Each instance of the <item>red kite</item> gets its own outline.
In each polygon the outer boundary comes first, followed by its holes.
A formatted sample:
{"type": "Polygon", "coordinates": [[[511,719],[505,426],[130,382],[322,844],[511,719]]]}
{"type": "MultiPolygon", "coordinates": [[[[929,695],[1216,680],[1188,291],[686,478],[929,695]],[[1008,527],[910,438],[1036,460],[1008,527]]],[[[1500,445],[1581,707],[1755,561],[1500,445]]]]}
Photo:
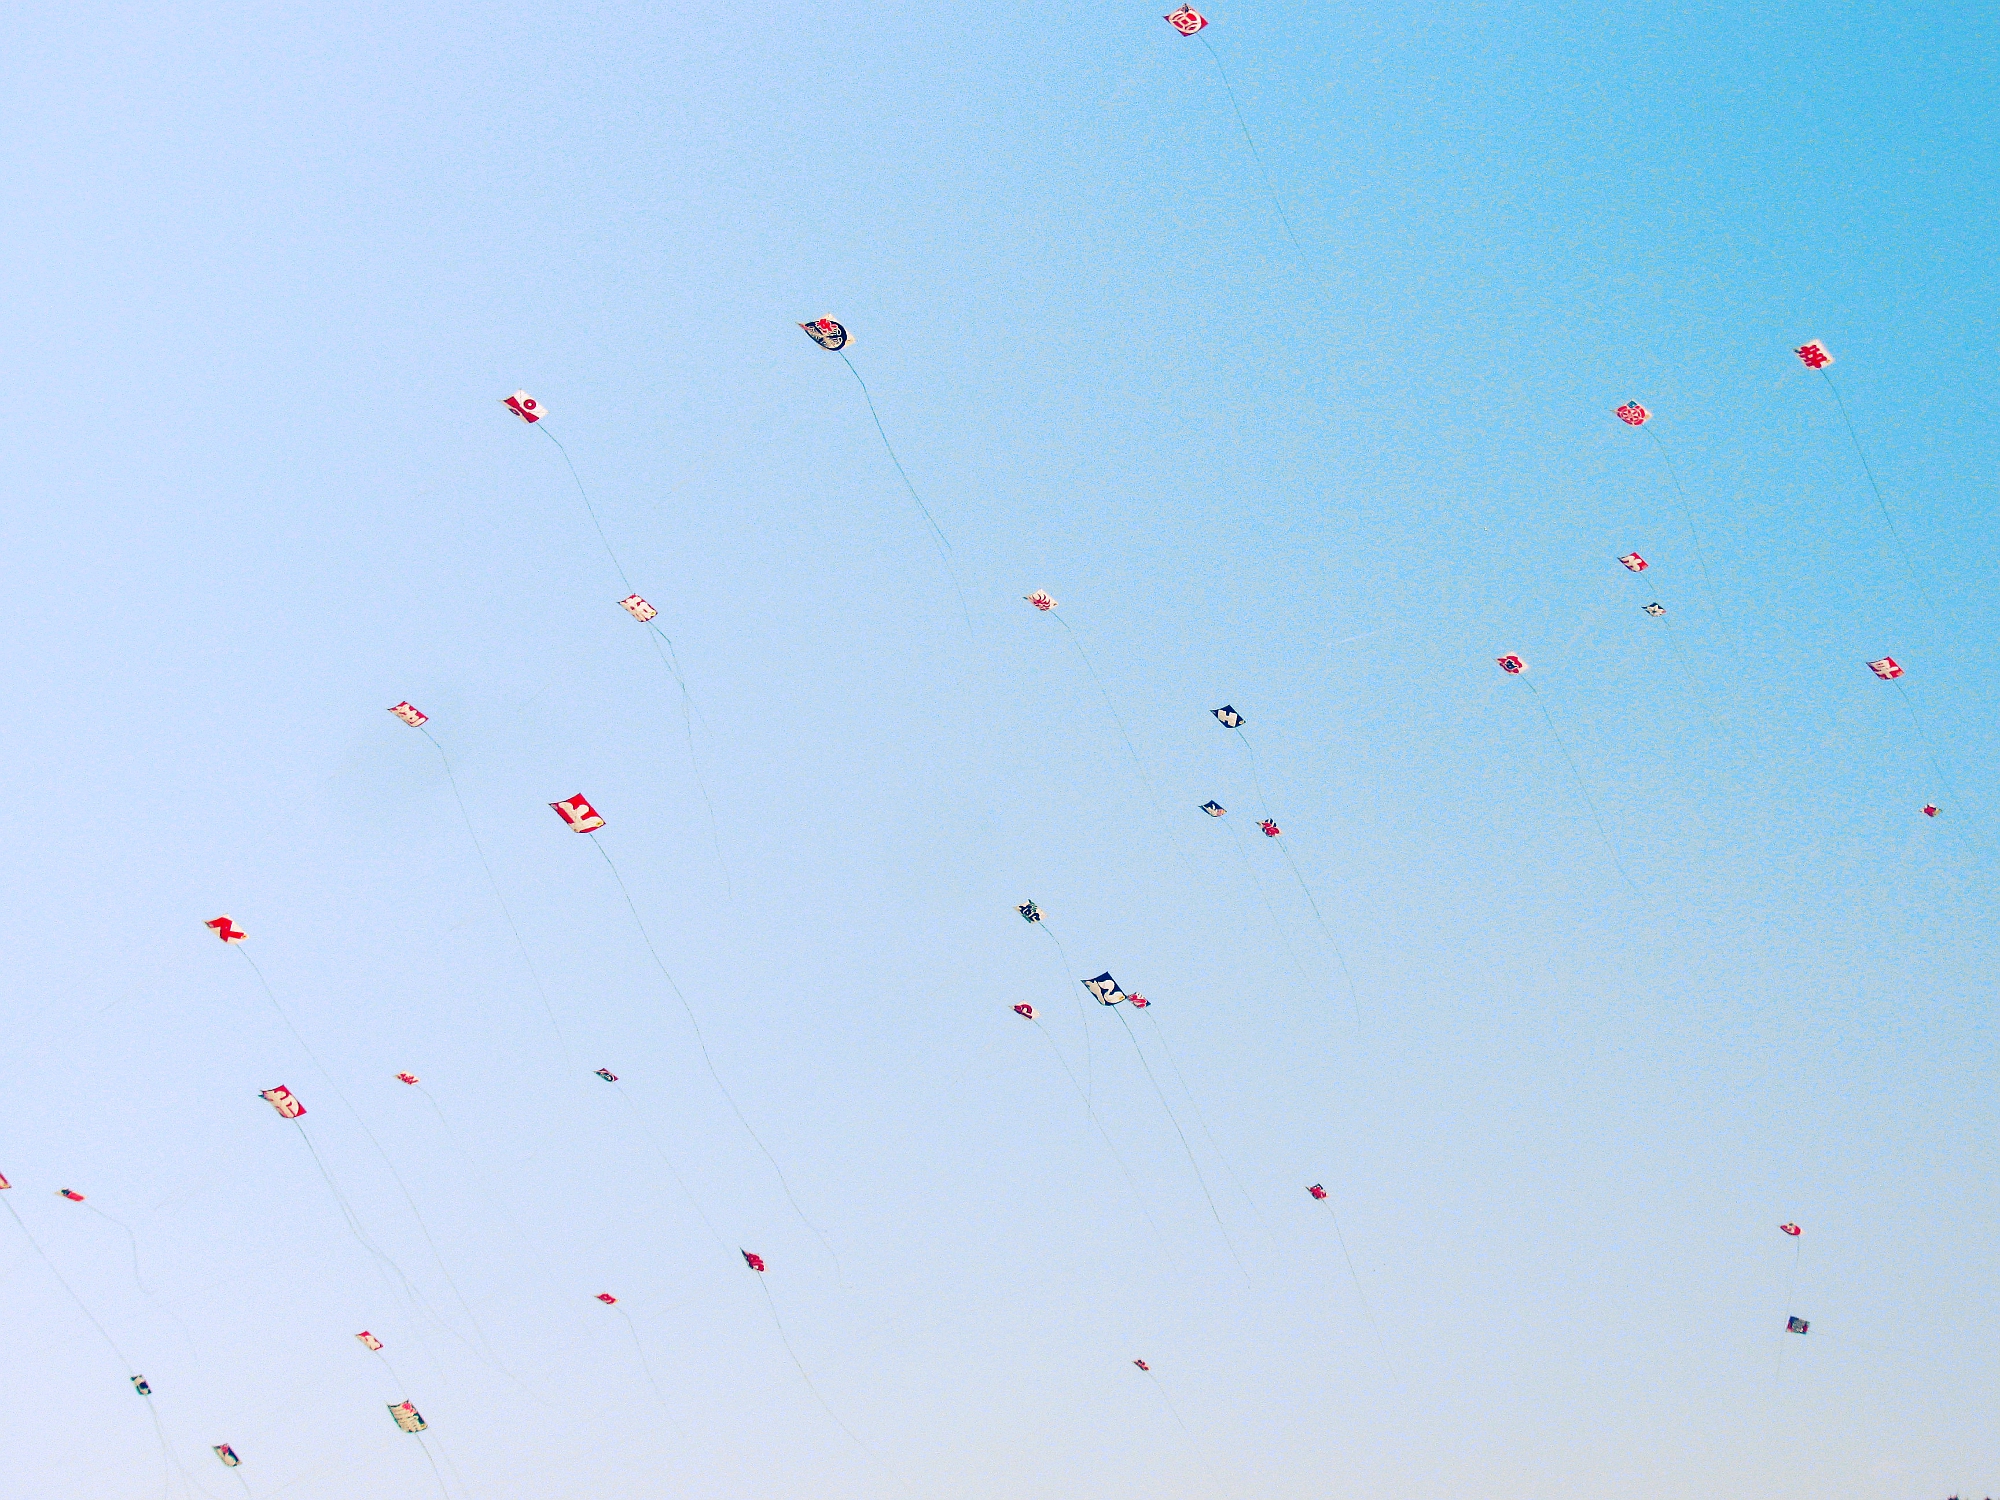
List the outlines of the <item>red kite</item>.
{"type": "Polygon", "coordinates": [[[571,798],[549,804],[575,832],[591,833],[605,826],[605,821],[580,793],[571,798]]]}
{"type": "Polygon", "coordinates": [[[247,935],[243,930],[235,927],[229,915],[225,914],[215,919],[208,920],[204,925],[216,932],[219,939],[225,943],[242,942],[247,935]]]}
{"type": "Polygon", "coordinates": [[[525,421],[531,424],[539,421],[545,413],[536,400],[523,390],[518,390],[509,398],[502,398],[503,404],[507,406],[525,421]]]}

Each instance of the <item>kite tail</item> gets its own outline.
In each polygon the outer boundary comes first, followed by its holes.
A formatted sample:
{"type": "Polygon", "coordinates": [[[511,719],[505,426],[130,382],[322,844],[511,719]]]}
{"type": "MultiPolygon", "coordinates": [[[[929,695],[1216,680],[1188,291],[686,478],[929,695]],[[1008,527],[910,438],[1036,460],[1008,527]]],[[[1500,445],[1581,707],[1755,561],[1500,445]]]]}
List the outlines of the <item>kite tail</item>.
{"type": "Polygon", "coordinates": [[[1373,1331],[1381,1358],[1392,1379],[1401,1382],[1388,1353],[1386,1343],[1370,1301],[1360,1281],[1349,1251],[1330,1196],[1323,1200],[1359,1301],[1373,1331]]]}
{"type": "MultiPolygon", "coordinates": [[[[1922,722],[1902,681],[1896,678],[1893,683],[1902,700],[1934,774],[1950,796],[1956,801],[1958,797],[1955,787],[1944,771],[1922,722]]],[[[1964,834],[1961,826],[1963,819],[1953,825],[1970,848],[1972,840],[1964,834]]]]}
{"type": "Polygon", "coordinates": [[[0,1197],[0,1205],[5,1207],[31,1245],[74,1304],[112,1351],[117,1361],[130,1374],[135,1373],[133,1366],[106,1330],[61,1272],[28,1228],[10,1201],[0,1197]]]}
{"type": "Polygon", "coordinates": [[[656,624],[649,624],[649,633],[653,635],[656,650],[679,686],[683,713],[684,729],[692,773],[703,800],[711,830],[711,837],[718,864],[724,874],[727,894],[733,899],[733,884],[720,841],[718,823],[710,794],[701,771],[693,734],[693,718],[697,710],[677,661],[671,640],[656,624]]]}
{"type": "Polygon", "coordinates": [[[642,1132],[686,1199],[719,1247],[726,1252],[729,1248],[716,1230],[699,1201],[694,1196],[675,1165],[661,1146],[636,1103],[623,1088],[622,1083],[616,1083],[613,1087],[633,1113],[642,1132]]]}
{"type": "Polygon", "coordinates": [[[645,1375],[663,1415],[676,1432],[685,1437],[685,1433],[673,1415],[652,1371],[635,1322],[621,1304],[616,1309],[627,1323],[635,1349],[645,1375]]]}
{"type": "Polygon", "coordinates": [[[1221,1150],[1207,1124],[1197,1098],[1189,1086],[1166,1038],[1165,1029],[1155,1016],[1151,1022],[1157,1038],[1172,1067],[1175,1076],[1194,1111],[1201,1131],[1238,1192],[1250,1207],[1268,1236],[1275,1239],[1260,1207],[1247,1191],[1226,1155],[1221,1150]]]}
{"type": "Polygon", "coordinates": [[[544,986],[530,956],[521,933],[502,892],[462,797],[446,752],[425,727],[419,726],[419,730],[439,754],[461,815],[492,890],[507,922],[563,1052],[566,1073],[575,1071],[566,1040],[544,986]]]}
{"type": "Polygon", "coordinates": [[[557,447],[564,459],[595,530],[623,585],[629,589],[631,585],[623,567],[607,538],[579,475],[565,447],[544,424],[536,423],[557,447]]]}
{"type": "Polygon", "coordinates": [[[650,954],[682,1008],[697,1041],[698,1048],[711,1078],[746,1133],[771,1166],[792,1209],[801,1222],[814,1233],[835,1265],[837,1277],[844,1283],[844,1275],[839,1258],[826,1236],[806,1214],[797,1199],[781,1166],[753,1128],[716,1068],[693,1010],[657,951],[626,885],[604,846],[593,837],[592,841],[612,872],[650,954]]]}
{"type": "Polygon", "coordinates": [[[887,1467],[880,1458],[847,1425],[821,1395],[795,1350],[780,1317],[774,1300],[762,1273],[753,1272],[762,1291],[782,1344],[808,1390],[825,1413],[856,1446],[878,1464],[887,1467]]]}
{"type": "Polygon", "coordinates": [[[1913,564],[1898,530],[1891,516],[1839,390],[1825,369],[1819,371],[1834,396],[1852,445],[1876,500],[1881,517],[1909,577],[1928,613],[1935,619],[1937,612],[1919,575],[1913,564]]]}
{"type": "MultiPolygon", "coordinates": [[[[1683,489],[1669,451],[1652,426],[1648,424],[1643,428],[1652,438],[1664,461],[1672,483],[1680,502],[1697,558],[1710,606],[1728,634],[1728,624],[1720,608],[1719,600],[1708,571],[1704,553],[1690,505],[1683,489]]],[[[1734,645],[1733,632],[1730,638],[1734,645]]]]}
{"type": "MultiPolygon", "coordinates": [[[[1088,1107],[1094,1094],[1094,1060],[1088,1016],[1088,1005],[1081,995],[1075,995],[1086,1051],[1086,1085],[1082,1092],[1088,1107]]],[[[1065,993],[1073,993],[1070,965],[1059,939],[1044,919],[1036,924],[1042,928],[1055,945],[1061,968],[1065,993]]]]}
{"type": "Polygon", "coordinates": [[[1233,1259],[1248,1283],[1250,1278],[1216,1205],[1197,1160],[1163,1090],[1157,1080],[1133,1031],[1123,1013],[1119,1012],[1118,1017],[1134,1047],[1143,1069],[1177,1134],[1203,1193],[1212,1216],[1224,1238],[1233,1259]]]}
{"type": "Polygon", "coordinates": [[[1282,203],[1243,115],[1226,71],[1219,57],[1206,37],[1196,34],[1210,55],[1225,89],[1241,131],[1257,166],[1278,217],[1299,260],[1302,270],[1307,269],[1307,260],[1287,216],[1282,203]]]}
{"type": "Polygon", "coordinates": [[[1584,781],[1546,706],[1531,682],[1526,683],[1543,715],[1551,734],[1570,769],[1602,840],[1622,878],[1635,895],[1644,897],[1625,869],[1616,848],[1610,839],[1584,781]]]}
{"type": "Polygon", "coordinates": [[[1335,953],[1350,993],[1350,1002],[1358,1029],[1364,1026],[1358,1000],[1358,991],[1341,947],[1328,928],[1314,896],[1282,837],[1275,840],[1308,901],[1320,929],[1335,953]]]}

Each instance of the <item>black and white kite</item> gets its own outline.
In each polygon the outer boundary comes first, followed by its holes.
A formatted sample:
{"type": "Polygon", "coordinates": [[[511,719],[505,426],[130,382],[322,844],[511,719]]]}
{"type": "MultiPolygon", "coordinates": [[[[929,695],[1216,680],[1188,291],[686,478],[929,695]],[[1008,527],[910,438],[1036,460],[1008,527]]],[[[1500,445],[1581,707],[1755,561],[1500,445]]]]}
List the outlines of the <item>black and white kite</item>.
{"type": "Polygon", "coordinates": [[[1107,972],[1083,982],[1086,988],[1102,1005],[1109,1006],[1119,1004],[1129,998],[1122,990],[1111,974],[1107,972]]]}

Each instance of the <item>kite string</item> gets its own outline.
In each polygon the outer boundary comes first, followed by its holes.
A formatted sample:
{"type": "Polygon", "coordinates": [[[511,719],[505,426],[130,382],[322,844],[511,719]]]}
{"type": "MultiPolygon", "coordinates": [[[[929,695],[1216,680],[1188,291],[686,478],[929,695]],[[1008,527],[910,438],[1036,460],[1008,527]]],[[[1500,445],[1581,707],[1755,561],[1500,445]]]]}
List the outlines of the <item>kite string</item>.
{"type": "Polygon", "coordinates": [[[1710,606],[1734,646],[1734,637],[1720,608],[1719,598],[1712,583],[1691,507],[1680,482],[1670,452],[1651,425],[1647,424],[1642,429],[1651,437],[1663,459],[1683,511],[1703,579],[1710,606]]]}
{"type": "Polygon", "coordinates": [[[1228,824],[1225,812],[1224,821],[1229,830],[1237,852],[1274,925],[1281,942],[1302,980],[1309,985],[1313,982],[1290,942],[1288,931],[1278,915],[1250,859],[1241,834],[1232,824],[1228,824]]]}
{"type": "Polygon", "coordinates": [[[817,1388],[792,1345],[763,1274],[753,1271],[766,1302],[782,1344],[808,1390],[827,1415],[852,1442],[879,1465],[888,1466],[847,1425],[826,1401],[817,1388]]]}
{"type": "Polygon", "coordinates": [[[674,1417],[651,1369],[636,1324],[621,1303],[615,1309],[627,1323],[638,1358],[661,1411],[675,1431],[685,1437],[685,1432],[674,1417]]]}
{"type": "Polygon", "coordinates": [[[1273,839],[1278,845],[1281,853],[1292,870],[1323,934],[1334,951],[1350,993],[1350,1004],[1358,1029],[1366,1029],[1358,1001],[1358,990],[1340,944],[1328,927],[1311,890],[1283,838],[1273,839]]]}
{"type": "Polygon", "coordinates": [[[604,532],[590,499],[566,448],[541,421],[537,425],[562,454],[601,543],[619,575],[622,583],[629,590],[632,586],[616,554],[604,532]]]}
{"type": "Polygon", "coordinates": [[[1302,271],[1309,269],[1307,259],[1294,231],[1253,137],[1246,123],[1227,73],[1219,56],[1207,38],[1196,33],[1213,61],[1242,133],[1260,173],[1276,212],[1299,261],[1302,271]]]}
{"type": "Polygon", "coordinates": [[[733,900],[733,881],[720,843],[719,828],[712,800],[701,771],[693,734],[693,719],[696,709],[674,652],[671,640],[655,623],[648,622],[648,631],[653,637],[656,650],[679,686],[683,712],[684,729],[692,773],[703,799],[711,829],[712,842],[719,866],[725,875],[726,890],[733,900]]]}
{"type": "MultiPolygon", "coordinates": [[[[1955,802],[1959,796],[1949,777],[1944,771],[1932,745],[1930,738],[1901,679],[1891,679],[1904,705],[1934,774],[1955,802]]],[[[1964,833],[1960,825],[1963,820],[1954,822],[1955,829],[1970,847],[1972,842],[1964,833]]]]}
{"type": "Polygon", "coordinates": [[[1850,439],[1878,505],[1878,509],[1911,581],[1929,614],[1936,618],[1937,612],[1919,575],[1913,564],[1887,506],[1845,405],[1841,392],[1823,366],[1819,372],[1835,399],[1850,439]]]}
{"type": "Polygon", "coordinates": [[[573,1071],[574,1065],[563,1033],[543,983],[528,951],[524,939],[507,903],[467,809],[446,752],[425,727],[420,725],[418,729],[438,753],[459,810],[491,888],[507,922],[563,1052],[566,1072],[573,1071]]]}
{"type": "Polygon", "coordinates": [[[1370,1301],[1361,1283],[1329,1194],[1323,1201],[1333,1227],[1359,1301],[1374,1333],[1380,1355],[1392,1379],[1401,1382],[1388,1353],[1386,1343],[1370,1301]]]}
{"type": "Polygon", "coordinates": [[[690,1190],[678,1169],[664,1150],[637,1104],[624,1089],[621,1083],[614,1083],[613,1087],[635,1116],[642,1132],[686,1199],[719,1247],[726,1252],[729,1247],[716,1230],[702,1206],[690,1190]]]}
{"type": "Polygon", "coordinates": [[[658,953],[622,876],[603,845],[592,835],[592,842],[606,863],[627,903],[645,945],[683,1010],[697,1041],[698,1048],[712,1080],[746,1133],[771,1166],[794,1213],[818,1238],[835,1265],[837,1276],[844,1281],[838,1256],[825,1235],[805,1213],[795,1197],[783,1169],[753,1128],[716,1068],[693,1009],[658,953]]]}
{"type": "Polygon", "coordinates": [[[1157,1376],[1148,1368],[1143,1372],[1154,1385],[1164,1404],[1185,1435],[1192,1441],[1192,1434],[1157,1376]]]}
{"type": "Polygon", "coordinates": [[[423,1437],[423,1433],[415,1433],[422,1451],[423,1451],[436,1479],[440,1493],[448,1500],[452,1500],[450,1492],[446,1486],[442,1473],[438,1468],[436,1461],[423,1437]]]}
{"type": "Polygon", "coordinates": [[[0,1206],[5,1206],[28,1241],[79,1310],[91,1324],[129,1375],[135,1372],[132,1364],[80,1296],[48,1255],[9,1200],[0,1196],[0,1206]]]}
{"type": "Polygon", "coordinates": [[[1615,845],[1611,841],[1585,783],[1545,704],[1531,681],[1524,680],[1543,716],[1552,736],[1570,769],[1603,842],[1622,878],[1635,895],[1643,895],[1625,870],[1615,845]]]}
{"type": "Polygon", "coordinates": [[[1165,1029],[1149,1006],[1147,1012],[1162,1050],[1168,1058],[1174,1074],[1196,1115],[1200,1130],[1239,1193],[1250,1207],[1267,1236],[1275,1243],[1276,1238],[1257,1203],[1244,1186],[1229,1159],[1219,1146],[1207,1124],[1197,1097],[1189,1085],[1166,1038],[1165,1029]]]}

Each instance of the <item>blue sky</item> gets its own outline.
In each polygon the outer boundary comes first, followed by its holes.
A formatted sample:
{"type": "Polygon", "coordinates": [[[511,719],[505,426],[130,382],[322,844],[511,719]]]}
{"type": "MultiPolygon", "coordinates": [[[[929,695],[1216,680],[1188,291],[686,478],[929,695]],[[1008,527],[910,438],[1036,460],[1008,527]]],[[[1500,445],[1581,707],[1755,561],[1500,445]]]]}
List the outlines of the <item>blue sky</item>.
{"type": "Polygon", "coordinates": [[[12,1222],[0,1224],[0,1289],[17,1352],[0,1371],[0,1453],[20,1495],[228,1494],[208,1445],[231,1442],[252,1496],[1188,1496],[1946,1496],[2000,1485],[1992,1260],[1995,654],[1992,18],[1946,7],[1358,7],[1215,3],[1203,50],[1145,5],[965,7],[30,7],[11,28],[1,323],[12,362],[4,760],[19,810],[2,909],[14,962],[0,1150],[8,1201],[130,1363],[113,1356],[12,1222]],[[555,448],[496,403],[519,385],[538,396],[686,672],[719,862],[675,687],[633,621],[555,448]],[[716,1088],[603,860],[546,809],[580,790],[735,1099],[792,1182],[808,1228],[716,1088]],[[901,460],[951,542],[948,574],[843,368],[794,325],[837,316],[901,460]],[[406,698],[426,711],[564,1034],[558,1043],[430,745],[382,711],[406,698]],[[1826,385],[1788,351],[1820,337],[1915,571],[1900,561],[1826,385]],[[1084,1015],[1073,981],[1107,968],[1154,1003],[1130,1020],[1171,1119],[1114,1011],[1084,1015]],[[1242,710],[1267,797],[1326,928],[1270,841],[1245,751],[1208,713],[1242,710]],[[302,1140],[255,1096],[280,1082],[378,1258],[352,1234],[302,1140]],[[299,1036],[201,922],[231,912],[299,1036]],[[1059,625],[1020,601],[1038,587],[1059,599],[1144,768],[1059,625]],[[1272,209],[1213,60],[1224,65],[1304,257],[1272,209]],[[1609,414],[1636,397],[1679,466],[1685,513],[1654,444],[1609,414]],[[1927,742],[1865,659],[1900,659],[1927,742]],[[1089,1084],[1107,1147],[1021,1002],[1089,1084]],[[422,1449],[381,1408],[407,1396],[431,1423],[422,1449]],[[1352,1280],[1311,1182],[1326,1184],[1356,1266],[1352,1280]],[[146,1375],[168,1454],[125,1377],[146,1375]],[[1034,898],[1067,956],[1018,919],[1034,898]]]}

